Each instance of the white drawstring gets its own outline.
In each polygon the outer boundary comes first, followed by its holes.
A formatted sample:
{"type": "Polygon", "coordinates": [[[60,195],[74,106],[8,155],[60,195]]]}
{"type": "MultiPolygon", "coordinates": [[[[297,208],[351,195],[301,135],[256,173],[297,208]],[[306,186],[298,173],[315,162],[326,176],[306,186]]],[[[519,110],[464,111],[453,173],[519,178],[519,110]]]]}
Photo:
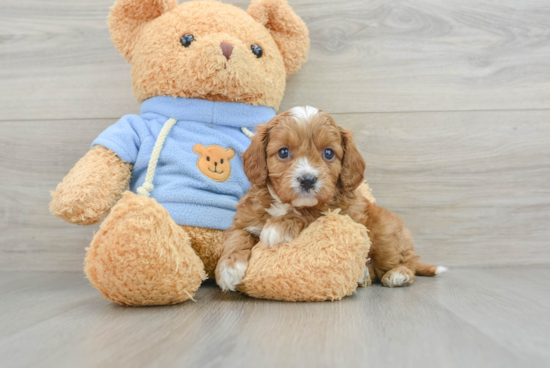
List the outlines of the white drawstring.
{"type": "Polygon", "coordinates": [[[251,132],[248,128],[244,127],[241,127],[242,132],[249,138],[252,139],[255,135],[255,134],[251,132]]]}
{"type": "Polygon", "coordinates": [[[172,128],[177,122],[177,120],[171,117],[164,125],[157,139],[150,158],[148,166],[145,180],[142,186],[137,189],[138,194],[149,197],[150,196],[150,192],[154,189],[153,180],[160,153],[163,146],[166,138],[168,134],[172,128]]]}

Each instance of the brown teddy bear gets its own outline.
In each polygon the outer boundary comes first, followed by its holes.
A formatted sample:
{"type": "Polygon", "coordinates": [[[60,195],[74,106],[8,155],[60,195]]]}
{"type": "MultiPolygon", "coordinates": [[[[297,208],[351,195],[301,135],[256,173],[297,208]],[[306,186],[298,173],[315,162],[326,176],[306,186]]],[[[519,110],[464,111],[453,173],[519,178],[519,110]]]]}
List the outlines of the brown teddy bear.
{"type": "MultiPolygon", "coordinates": [[[[210,0],[185,2],[178,6],[177,0],[118,0],[112,8],[109,17],[109,28],[114,46],[130,62],[135,97],[142,103],[140,115],[127,115],[105,131],[93,142],[91,150],[81,159],[52,193],[51,213],[71,223],[85,225],[97,223],[106,217],[88,249],[85,271],[91,283],[108,299],[123,305],[158,305],[179,303],[191,298],[204,279],[212,277],[220,255],[223,233],[231,224],[237,202],[250,186],[242,170],[242,154],[248,146],[255,125],[267,122],[275,115],[283,96],[286,77],[298,70],[307,57],[309,42],[307,27],[284,0],[254,0],[246,12],[234,6],[210,0]]],[[[256,297],[290,300],[315,300],[338,299],[354,291],[362,275],[368,250],[365,229],[343,216],[332,213],[315,223],[283,251],[296,250],[293,254],[258,249],[252,256],[249,269],[240,289],[256,297]],[[339,266],[323,268],[330,260],[339,259],[339,266]],[[280,282],[266,280],[274,271],[280,282]],[[295,257],[305,253],[310,255],[298,263],[295,257]]],[[[364,186],[365,195],[370,196],[368,188],[364,186]]]]}

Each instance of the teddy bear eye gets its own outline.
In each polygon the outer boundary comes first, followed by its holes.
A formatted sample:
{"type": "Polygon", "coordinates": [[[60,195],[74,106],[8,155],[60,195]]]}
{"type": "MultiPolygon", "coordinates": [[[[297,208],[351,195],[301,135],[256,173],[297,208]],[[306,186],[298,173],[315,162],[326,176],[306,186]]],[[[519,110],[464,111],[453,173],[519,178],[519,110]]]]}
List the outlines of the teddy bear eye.
{"type": "Polygon", "coordinates": [[[223,164],[224,160],[222,159],[221,158],[220,163],[223,164]]]}
{"type": "Polygon", "coordinates": [[[210,161],[210,157],[205,158],[208,160],[206,161],[210,161]]]}
{"type": "Polygon", "coordinates": [[[185,47],[189,47],[194,40],[194,39],[193,35],[190,34],[186,34],[182,36],[180,40],[183,46],[185,47]]]}
{"type": "Polygon", "coordinates": [[[253,44],[251,47],[251,49],[254,54],[258,58],[262,57],[263,53],[263,49],[258,45],[257,44],[253,44]]]}

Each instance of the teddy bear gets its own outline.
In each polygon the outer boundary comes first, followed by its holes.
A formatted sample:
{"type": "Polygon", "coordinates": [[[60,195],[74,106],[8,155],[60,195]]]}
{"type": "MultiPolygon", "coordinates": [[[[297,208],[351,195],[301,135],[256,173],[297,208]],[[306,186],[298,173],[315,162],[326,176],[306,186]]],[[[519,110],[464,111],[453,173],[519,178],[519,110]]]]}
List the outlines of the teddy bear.
{"type": "MultiPolygon", "coordinates": [[[[112,43],[131,65],[134,95],[141,104],[140,115],[126,115],[99,135],[86,155],[79,161],[52,193],[51,212],[71,224],[88,225],[102,222],[87,251],[84,270],[91,284],[107,299],[125,306],[163,305],[180,303],[193,297],[203,280],[213,277],[220,254],[225,230],[230,227],[237,202],[250,186],[242,168],[242,153],[247,149],[255,126],[266,122],[274,117],[283,97],[287,76],[296,72],[306,60],[310,43],[307,28],[285,0],[253,0],[247,11],[214,0],[190,1],[178,5],[177,0],[117,0],[111,9],[108,20],[112,43]]],[[[252,254],[250,267],[239,289],[254,297],[287,300],[335,300],[352,293],[363,275],[368,246],[367,231],[344,216],[332,212],[311,226],[282,252],[259,249],[252,254]],[[328,260],[338,260],[337,265],[327,269],[328,260]],[[291,257],[304,256],[301,262],[291,257]]],[[[368,187],[362,187],[366,195],[371,196],[368,187]]]]}

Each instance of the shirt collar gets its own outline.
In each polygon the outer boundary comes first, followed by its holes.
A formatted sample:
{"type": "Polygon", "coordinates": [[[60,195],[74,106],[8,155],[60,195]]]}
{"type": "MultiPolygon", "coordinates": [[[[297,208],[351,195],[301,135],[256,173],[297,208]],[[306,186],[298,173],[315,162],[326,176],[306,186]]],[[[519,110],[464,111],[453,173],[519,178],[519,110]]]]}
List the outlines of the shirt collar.
{"type": "Polygon", "coordinates": [[[258,124],[265,123],[276,115],[274,108],[263,106],[256,106],[244,103],[230,102],[217,102],[199,99],[165,96],[157,96],[144,101],[141,106],[141,115],[149,113],[153,113],[162,115],[168,118],[185,121],[192,121],[236,127],[252,127],[258,124]]]}

